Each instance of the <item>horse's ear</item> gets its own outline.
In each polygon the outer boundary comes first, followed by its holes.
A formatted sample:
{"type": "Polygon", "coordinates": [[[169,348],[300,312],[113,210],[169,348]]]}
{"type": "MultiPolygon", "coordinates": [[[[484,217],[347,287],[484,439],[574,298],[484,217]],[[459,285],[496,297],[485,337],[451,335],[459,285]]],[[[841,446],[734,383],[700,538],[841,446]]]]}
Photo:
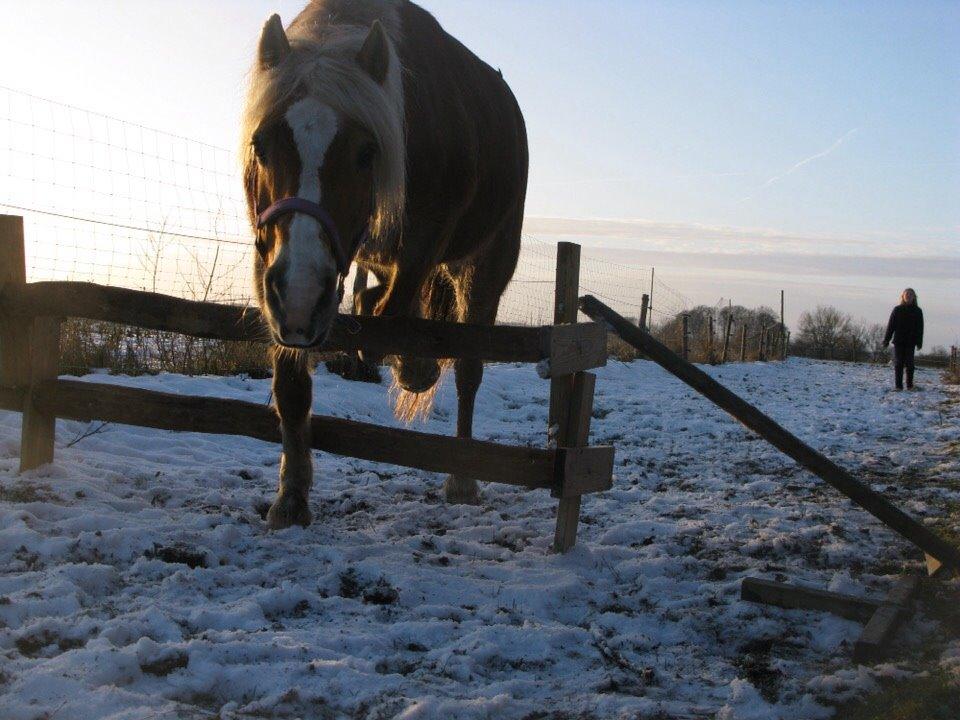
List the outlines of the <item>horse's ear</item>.
{"type": "Polygon", "coordinates": [[[269,69],[279,64],[290,51],[291,47],[279,16],[275,14],[268,19],[263,28],[258,49],[258,59],[261,69],[269,69]]]}
{"type": "Polygon", "coordinates": [[[375,20],[357,56],[357,62],[378,84],[382,84],[386,78],[390,60],[390,50],[386,33],[380,22],[375,20]]]}

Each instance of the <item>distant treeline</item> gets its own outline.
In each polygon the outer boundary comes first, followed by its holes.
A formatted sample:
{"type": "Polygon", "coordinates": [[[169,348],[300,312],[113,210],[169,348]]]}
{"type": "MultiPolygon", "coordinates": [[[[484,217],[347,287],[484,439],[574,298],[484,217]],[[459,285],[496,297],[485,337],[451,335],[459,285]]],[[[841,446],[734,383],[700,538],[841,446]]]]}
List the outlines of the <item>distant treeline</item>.
{"type": "MultiPolygon", "coordinates": [[[[880,323],[869,323],[864,320],[856,320],[849,314],[829,305],[819,305],[814,310],[803,312],[800,317],[797,332],[792,336],[789,354],[822,359],[886,363],[890,361],[891,350],[883,346],[885,325],[880,323]]],[[[946,367],[949,362],[949,350],[942,346],[934,346],[917,357],[918,363],[946,367]]]]}

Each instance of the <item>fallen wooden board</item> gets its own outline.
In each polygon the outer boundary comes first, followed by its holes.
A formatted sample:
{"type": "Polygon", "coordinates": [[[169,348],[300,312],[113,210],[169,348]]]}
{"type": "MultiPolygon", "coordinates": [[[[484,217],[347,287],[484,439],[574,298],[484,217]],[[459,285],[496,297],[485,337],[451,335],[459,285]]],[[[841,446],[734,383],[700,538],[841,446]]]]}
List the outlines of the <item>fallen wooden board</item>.
{"type": "Polygon", "coordinates": [[[880,602],[854,596],[807,587],[749,577],[742,580],[741,587],[741,599],[752,602],[767,604],[789,609],[797,609],[829,612],[851,620],[868,622],[880,606],[880,602]]]}
{"type": "MultiPolygon", "coordinates": [[[[608,488],[612,474],[614,448],[607,446],[580,448],[530,448],[387,427],[327,416],[312,416],[312,448],[336,454],[441,473],[457,473],[483,481],[546,489],[577,487],[584,492],[608,488]],[[605,478],[599,477],[608,467],[610,474],[605,478]]],[[[97,383],[58,380],[41,383],[32,390],[31,401],[42,411],[60,418],[84,421],[96,420],[169,430],[248,436],[271,442],[280,442],[279,421],[272,407],[243,401],[180,395],[97,383]]],[[[23,405],[23,393],[15,389],[0,388],[0,407],[19,411],[23,405]]]]}
{"type": "Polygon", "coordinates": [[[580,297],[580,310],[593,319],[607,323],[624,341],[645,353],[652,360],[706,397],[797,462],[831,485],[899,534],[942,563],[960,571],[960,550],[905,513],[881,495],[802,441],[752,405],[748,403],[695,366],[681,358],[646,332],[631,323],[594,297],[580,297]]]}
{"type": "Polygon", "coordinates": [[[861,635],[855,643],[853,657],[856,662],[861,663],[875,661],[883,657],[898,628],[908,616],[913,597],[919,586],[919,577],[909,575],[900,578],[869,620],[861,635]]]}
{"type": "MultiPolygon", "coordinates": [[[[367,351],[375,355],[402,355],[443,359],[449,358],[476,359],[497,362],[544,362],[545,375],[561,375],[606,365],[606,329],[594,323],[534,327],[499,325],[493,326],[445,322],[415,318],[339,315],[333,325],[329,338],[318,350],[367,351]]],[[[85,318],[189,335],[195,337],[237,341],[271,342],[270,335],[257,308],[187,300],[162,294],[83,282],[52,281],[7,285],[0,296],[0,316],[26,319],[40,316],[85,318]]]]}

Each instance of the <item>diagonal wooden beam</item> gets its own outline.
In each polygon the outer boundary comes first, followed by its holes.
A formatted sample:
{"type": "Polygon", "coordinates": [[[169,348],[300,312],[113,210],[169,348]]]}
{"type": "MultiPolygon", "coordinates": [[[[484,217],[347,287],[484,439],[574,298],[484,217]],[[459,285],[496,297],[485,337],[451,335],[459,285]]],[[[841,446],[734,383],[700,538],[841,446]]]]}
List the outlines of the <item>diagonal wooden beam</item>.
{"type": "Polygon", "coordinates": [[[894,504],[789,432],[769,417],[690,363],[685,361],[646,332],[641,330],[594,297],[586,296],[579,299],[581,311],[596,321],[604,322],[627,343],[646,353],[649,358],[720,407],[771,444],[838,490],[886,525],[943,564],[960,572],[960,550],[902,511],[894,504]]]}

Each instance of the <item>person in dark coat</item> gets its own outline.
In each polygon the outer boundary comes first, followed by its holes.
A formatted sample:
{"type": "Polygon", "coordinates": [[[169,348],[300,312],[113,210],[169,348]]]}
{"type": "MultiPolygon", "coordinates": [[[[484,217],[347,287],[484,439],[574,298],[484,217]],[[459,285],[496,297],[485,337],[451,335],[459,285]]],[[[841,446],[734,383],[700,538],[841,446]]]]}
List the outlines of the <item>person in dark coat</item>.
{"type": "Polygon", "coordinates": [[[906,288],[901,295],[901,302],[891,312],[883,343],[885,348],[892,340],[894,347],[895,373],[895,385],[897,390],[903,390],[903,375],[906,368],[906,389],[913,389],[915,349],[922,349],[924,323],[922,311],[917,304],[917,297],[913,288],[906,288]]]}

